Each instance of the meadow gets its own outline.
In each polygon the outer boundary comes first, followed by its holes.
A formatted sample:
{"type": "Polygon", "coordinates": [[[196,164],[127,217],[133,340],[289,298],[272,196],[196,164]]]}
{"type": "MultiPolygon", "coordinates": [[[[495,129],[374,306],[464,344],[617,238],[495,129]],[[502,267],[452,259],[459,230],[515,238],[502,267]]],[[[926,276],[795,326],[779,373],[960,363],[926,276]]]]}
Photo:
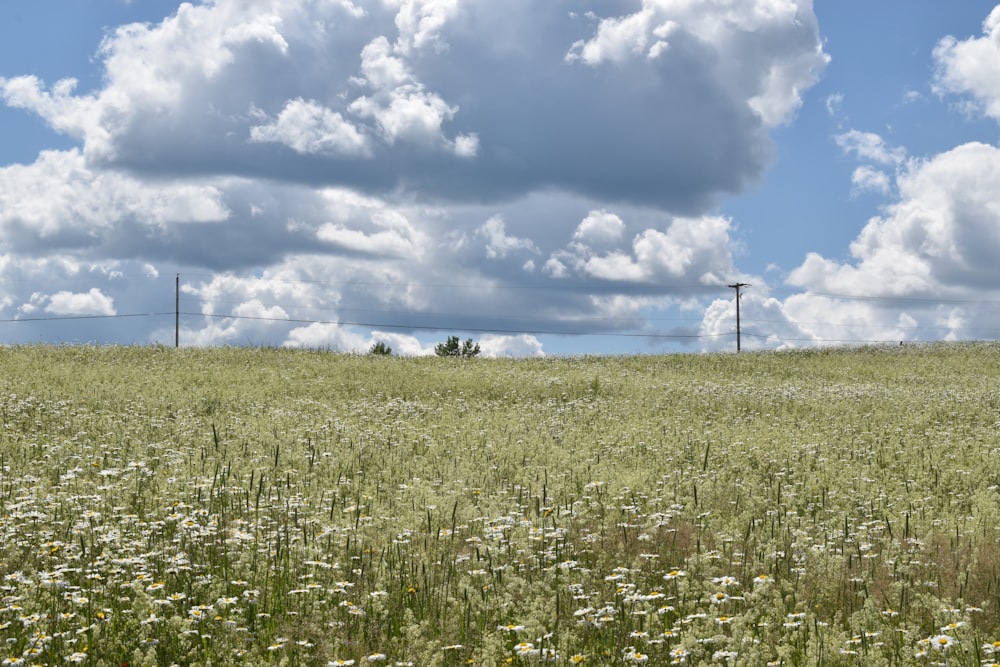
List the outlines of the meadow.
{"type": "Polygon", "coordinates": [[[1000,345],[990,343],[741,354],[515,360],[403,358],[273,349],[24,346],[0,348],[0,640],[0,665],[537,665],[997,665],[1000,656],[1000,345]]]}

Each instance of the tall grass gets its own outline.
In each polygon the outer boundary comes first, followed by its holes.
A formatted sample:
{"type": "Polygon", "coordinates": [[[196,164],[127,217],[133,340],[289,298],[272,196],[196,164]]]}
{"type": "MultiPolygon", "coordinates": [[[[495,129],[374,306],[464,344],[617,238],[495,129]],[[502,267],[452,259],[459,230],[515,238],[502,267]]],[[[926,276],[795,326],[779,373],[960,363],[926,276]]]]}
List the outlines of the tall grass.
{"type": "Polygon", "coordinates": [[[46,347],[0,348],[0,544],[2,664],[181,665],[498,664],[978,665],[1000,660],[1000,346],[984,344],[733,355],[516,360],[402,359],[287,350],[46,347]]]}

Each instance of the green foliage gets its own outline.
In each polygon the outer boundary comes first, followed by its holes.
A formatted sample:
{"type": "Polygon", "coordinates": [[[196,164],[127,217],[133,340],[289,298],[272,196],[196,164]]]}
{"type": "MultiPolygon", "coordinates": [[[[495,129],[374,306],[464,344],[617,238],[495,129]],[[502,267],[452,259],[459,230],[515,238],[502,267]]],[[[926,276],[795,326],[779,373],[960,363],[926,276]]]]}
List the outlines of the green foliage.
{"type": "Polygon", "coordinates": [[[452,357],[471,358],[480,354],[480,346],[470,338],[460,344],[458,336],[449,336],[445,343],[440,343],[435,346],[435,354],[440,357],[452,357]]]}
{"type": "Polygon", "coordinates": [[[303,350],[32,347],[0,348],[0,558],[6,604],[0,630],[8,657],[44,664],[214,664],[325,664],[338,660],[449,665],[539,664],[557,652],[556,664],[633,664],[648,655],[648,664],[857,665],[989,664],[1000,630],[996,573],[1000,571],[999,345],[991,344],[729,355],[502,360],[443,365],[432,358],[400,358],[387,365],[369,357],[303,350]]]}
{"type": "Polygon", "coordinates": [[[378,341],[372,345],[372,346],[369,350],[369,355],[380,356],[392,356],[392,348],[382,341],[378,341]]]}

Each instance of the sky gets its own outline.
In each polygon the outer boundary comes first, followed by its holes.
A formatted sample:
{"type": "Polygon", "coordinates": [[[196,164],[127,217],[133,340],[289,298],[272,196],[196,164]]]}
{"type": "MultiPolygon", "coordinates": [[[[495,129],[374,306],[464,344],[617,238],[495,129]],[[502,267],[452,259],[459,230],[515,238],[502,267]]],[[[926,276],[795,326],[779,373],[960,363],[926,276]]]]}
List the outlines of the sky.
{"type": "Polygon", "coordinates": [[[426,355],[451,334],[479,341],[484,356],[604,355],[749,350],[1000,338],[1000,6],[990,0],[227,0],[4,0],[0,5],[0,343],[268,345],[364,352],[380,341],[401,355],[426,355]]]}

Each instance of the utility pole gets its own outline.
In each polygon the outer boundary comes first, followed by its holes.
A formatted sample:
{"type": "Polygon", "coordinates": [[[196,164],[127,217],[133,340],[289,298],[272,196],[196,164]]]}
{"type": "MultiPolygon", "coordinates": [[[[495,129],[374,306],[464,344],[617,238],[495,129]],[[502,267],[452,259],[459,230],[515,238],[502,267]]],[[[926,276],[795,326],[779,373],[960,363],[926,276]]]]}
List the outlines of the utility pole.
{"type": "Polygon", "coordinates": [[[741,352],[741,331],[740,310],[741,288],[750,287],[750,284],[738,282],[727,286],[736,290],[736,322],[737,344],[737,352],[741,352]]]}
{"type": "Polygon", "coordinates": [[[177,273],[175,281],[175,348],[179,348],[179,302],[180,298],[179,289],[179,273],[177,273]]]}

